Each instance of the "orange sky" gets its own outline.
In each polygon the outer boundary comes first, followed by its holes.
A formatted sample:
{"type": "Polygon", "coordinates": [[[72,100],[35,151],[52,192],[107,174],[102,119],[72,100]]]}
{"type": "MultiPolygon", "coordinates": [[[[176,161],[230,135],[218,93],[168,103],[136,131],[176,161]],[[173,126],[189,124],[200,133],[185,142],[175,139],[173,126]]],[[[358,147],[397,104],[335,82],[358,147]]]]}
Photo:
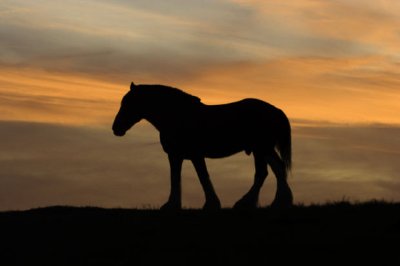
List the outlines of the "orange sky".
{"type": "MultiPolygon", "coordinates": [[[[0,148],[0,209],[23,208],[60,204],[140,207],[144,204],[159,206],[167,196],[168,167],[165,155],[159,146],[157,132],[145,123],[129,132],[129,136],[118,139],[112,136],[111,126],[122,96],[128,91],[130,82],[160,84],[176,87],[200,97],[207,104],[225,103],[249,97],[262,99],[284,110],[293,123],[294,166],[292,183],[296,202],[309,203],[330,200],[379,198],[399,200],[398,158],[400,114],[400,0],[307,0],[285,1],[241,0],[171,0],[167,1],[127,0],[49,1],[2,0],[0,4],[0,148]]],[[[229,206],[247,190],[252,178],[251,157],[239,154],[230,158],[209,162],[211,175],[225,205],[229,206]]],[[[189,178],[184,185],[184,205],[202,206],[202,194],[192,168],[185,165],[184,174],[189,178]]],[[[273,178],[269,178],[262,197],[262,203],[268,203],[273,197],[273,178]]]]}
{"type": "MultiPolygon", "coordinates": [[[[381,66],[386,68],[382,72],[368,69],[386,63],[383,58],[372,57],[368,58],[338,59],[314,58],[284,58],[256,64],[242,63],[213,67],[202,72],[192,81],[180,81],[167,83],[183,89],[202,98],[203,102],[210,104],[223,103],[249,97],[263,99],[285,110],[289,117],[295,120],[303,120],[326,121],[340,123],[373,123],[400,124],[400,94],[396,88],[398,81],[392,66],[381,66]]],[[[0,78],[1,93],[0,119],[5,120],[33,121],[74,124],[109,125],[118,108],[120,99],[130,86],[120,80],[113,81],[96,80],[91,77],[84,77],[67,73],[48,73],[47,71],[31,69],[3,69],[0,78]]]]}
{"type": "Polygon", "coordinates": [[[400,124],[399,61],[399,38],[397,30],[400,25],[398,1],[339,1],[303,0],[290,3],[272,1],[207,1],[203,2],[174,0],[168,3],[150,2],[142,0],[131,3],[126,1],[87,1],[78,5],[56,1],[3,1],[0,5],[1,34],[0,51],[0,119],[70,123],[108,124],[115,113],[119,100],[128,88],[130,81],[138,83],[158,83],[177,87],[199,96],[207,103],[215,104],[251,97],[261,98],[284,109],[292,119],[355,123],[377,123],[400,124]]]}

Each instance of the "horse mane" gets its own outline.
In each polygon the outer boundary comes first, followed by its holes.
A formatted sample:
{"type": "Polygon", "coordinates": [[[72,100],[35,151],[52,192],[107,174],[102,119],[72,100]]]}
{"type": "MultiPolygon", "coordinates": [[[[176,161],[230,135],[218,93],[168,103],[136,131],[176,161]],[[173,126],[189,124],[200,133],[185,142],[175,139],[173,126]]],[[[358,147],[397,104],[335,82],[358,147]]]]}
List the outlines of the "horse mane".
{"type": "Polygon", "coordinates": [[[188,103],[193,104],[200,104],[202,100],[198,97],[192,95],[181,90],[177,88],[167,86],[163,85],[152,85],[144,84],[142,85],[137,86],[142,89],[142,90],[155,95],[159,95],[161,97],[166,100],[172,101],[177,104],[181,103],[186,104],[188,103]]]}

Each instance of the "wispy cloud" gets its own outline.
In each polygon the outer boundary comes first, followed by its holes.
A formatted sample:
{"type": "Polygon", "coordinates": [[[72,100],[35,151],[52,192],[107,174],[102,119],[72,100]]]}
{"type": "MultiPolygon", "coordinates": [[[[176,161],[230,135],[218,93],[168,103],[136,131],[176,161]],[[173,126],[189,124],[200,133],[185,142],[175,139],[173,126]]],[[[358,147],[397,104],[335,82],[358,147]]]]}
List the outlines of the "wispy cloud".
{"type": "Polygon", "coordinates": [[[195,72],[198,67],[223,61],[245,58],[242,52],[235,46],[236,42],[220,36],[221,32],[232,32],[226,28],[242,28],[247,16],[246,9],[231,4],[212,1],[200,5],[195,1],[177,1],[178,8],[171,8],[171,2],[166,5],[156,2],[148,4],[143,1],[128,2],[122,1],[113,2],[89,1],[82,3],[39,1],[26,4],[22,1],[8,1],[2,4],[11,11],[3,15],[3,22],[0,28],[0,34],[4,37],[0,48],[3,64],[19,64],[40,67],[50,70],[58,70],[87,73],[94,75],[104,75],[111,72],[115,74],[142,76],[151,72],[153,76],[166,75],[183,76],[195,72]],[[74,54],[83,55],[74,57],[69,56],[74,54]],[[23,6],[23,11],[17,11],[23,6]]]}
{"type": "MultiPolygon", "coordinates": [[[[259,97],[283,108],[294,118],[354,122],[369,122],[400,123],[398,116],[399,54],[397,29],[400,24],[397,14],[400,7],[395,1],[336,1],[304,0],[293,3],[270,1],[193,1],[174,0],[166,2],[158,1],[67,1],[17,1],[2,1],[0,17],[0,71],[3,75],[9,72],[40,74],[41,80],[54,74],[69,77],[63,85],[61,81],[57,86],[66,86],[65,97],[74,98],[73,87],[68,83],[75,79],[98,80],[114,84],[128,84],[132,80],[138,83],[161,83],[178,87],[200,96],[205,102],[218,103],[246,97],[259,97]]],[[[0,90],[3,96],[7,94],[12,86],[3,82],[0,90]]],[[[87,85],[78,96],[88,97],[90,90],[87,85]]],[[[18,89],[22,97],[28,97],[32,93],[23,94],[24,89],[18,89]]],[[[37,83],[35,89],[45,92],[37,83]]],[[[9,103],[17,109],[18,102],[9,103]]],[[[58,87],[47,91],[59,91],[58,87]]]]}
{"type": "Polygon", "coordinates": [[[151,76],[160,78],[171,75],[177,80],[212,66],[240,61],[251,61],[258,62],[280,57],[318,56],[339,57],[378,55],[395,56],[398,41],[396,30],[399,23],[393,10],[400,7],[386,8],[381,4],[367,1],[370,5],[360,5],[352,1],[300,1],[288,4],[276,2],[254,1],[237,2],[221,1],[176,1],[165,3],[158,1],[113,1],[60,2],[56,1],[6,1],[2,3],[2,8],[0,33],[3,37],[0,45],[1,63],[8,65],[28,65],[46,69],[88,74],[103,77],[108,74],[123,76],[133,75],[142,78],[151,76]],[[369,25],[368,32],[364,30],[365,25],[369,25]]]}
{"type": "Polygon", "coordinates": [[[66,74],[55,74],[49,75],[46,72],[28,68],[24,68],[24,71],[12,69],[2,69],[0,80],[0,120],[9,120],[47,122],[81,125],[93,124],[110,124],[119,106],[121,93],[128,84],[122,85],[73,76],[66,74]]]}
{"type": "Polygon", "coordinates": [[[263,1],[257,0],[244,1],[239,0],[233,0],[233,2],[255,9],[264,14],[263,18],[270,19],[271,17],[278,21],[277,23],[287,25],[292,28],[292,32],[297,32],[309,37],[311,42],[314,35],[331,41],[332,45],[335,46],[335,41],[349,41],[355,45],[354,50],[350,49],[349,52],[353,51],[360,55],[359,52],[379,54],[393,54],[394,51],[398,51],[397,43],[399,39],[397,32],[400,21],[398,15],[398,11],[400,8],[399,2],[393,0],[373,1],[365,1],[355,0],[347,1],[341,0],[335,1],[313,0],[304,0],[293,2],[263,1]]]}
{"type": "Polygon", "coordinates": [[[400,80],[396,77],[400,74],[397,64],[389,62],[384,57],[374,56],[364,56],[362,57],[343,58],[327,57],[283,57],[258,63],[240,63],[211,68],[206,72],[193,84],[188,82],[184,85],[196,92],[205,95],[210,103],[220,103],[222,98],[226,101],[238,100],[247,97],[261,98],[272,103],[285,110],[291,118],[314,120],[327,120],[332,122],[365,123],[379,122],[399,124],[399,107],[400,94],[398,89],[400,80]]]}

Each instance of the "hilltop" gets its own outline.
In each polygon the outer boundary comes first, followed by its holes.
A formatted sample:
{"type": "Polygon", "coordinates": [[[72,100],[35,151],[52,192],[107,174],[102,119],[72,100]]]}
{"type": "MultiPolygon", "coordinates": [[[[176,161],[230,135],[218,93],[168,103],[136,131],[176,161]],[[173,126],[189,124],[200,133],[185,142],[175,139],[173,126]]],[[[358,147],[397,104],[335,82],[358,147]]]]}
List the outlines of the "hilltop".
{"type": "Polygon", "coordinates": [[[284,210],[264,208],[249,212],[242,212],[226,209],[216,212],[207,212],[189,209],[176,212],[164,212],[157,210],[117,209],[107,209],[92,207],[76,207],[58,206],[22,211],[0,212],[0,221],[3,260],[8,263],[2,265],[23,265],[36,263],[42,265],[133,265],[174,263],[175,265],[206,264],[213,260],[230,264],[244,264],[257,261],[270,262],[278,259],[282,262],[305,259],[313,259],[315,250],[327,253],[332,261],[341,258],[363,260],[380,264],[383,260],[400,262],[399,256],[389,252],[383,256],[378,256],[377,248],[400,241],[400,203],[372,202],[353,204],[346,202],[307,206],[297,206],[284,210]],[[297,257],[289,256],[278,256],[274,250],[289,254],[314,245],[310,253],[297,252],[297,257]],[[374,249],[374,253],[363,252],[359,258],[356,249],[364,245],[374,249]],[[332,249],[322,249],[327,244],[334,244],[341,252],[332,254],[332,249]],[[348,249],[343,246],[353,246],[348,249]]]}

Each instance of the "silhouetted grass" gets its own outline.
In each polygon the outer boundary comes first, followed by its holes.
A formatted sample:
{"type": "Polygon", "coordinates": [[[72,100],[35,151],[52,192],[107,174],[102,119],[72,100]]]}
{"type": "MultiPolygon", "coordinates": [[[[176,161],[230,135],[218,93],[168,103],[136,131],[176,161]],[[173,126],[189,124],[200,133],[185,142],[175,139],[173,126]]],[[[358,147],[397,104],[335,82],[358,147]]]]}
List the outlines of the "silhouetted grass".
{"type": "Polygon", "coordinates": [[[400,203],[392,203],[377,201],[352,204],[344,201],[318,205],[304,206],[300,205],[284,210],[265,208],[247,212],[242,212],[226,209],[216,212],[207,212],[189,209],[177,212],[164,212],[156,210],[118,209],[107,209],[91,207],[70,207],[58,206],[22,211],[0,212],[1,254],[5,265],[143,265],[152,264],[163,265],[167,264],[180,265],[215,265],[214,261],[220,264],[238,264],[249,265],[260,261],[266,263],[279,260],[281,263],[317,260],[317,255],[326,255],[330,262],[341,263],[344,258],[358,262],[362,261],[380,265],[384,262],[400,262],[399,255],[386,249],[384,254],[376,252],[385,245],[400,242],[400,203]],[[332,243],[335,247],[323,248],[332,243]],[[357,252],[361,247],[362,253],[357,252]],[[302,252],[304,248],[309,251],[302,252]]]}

